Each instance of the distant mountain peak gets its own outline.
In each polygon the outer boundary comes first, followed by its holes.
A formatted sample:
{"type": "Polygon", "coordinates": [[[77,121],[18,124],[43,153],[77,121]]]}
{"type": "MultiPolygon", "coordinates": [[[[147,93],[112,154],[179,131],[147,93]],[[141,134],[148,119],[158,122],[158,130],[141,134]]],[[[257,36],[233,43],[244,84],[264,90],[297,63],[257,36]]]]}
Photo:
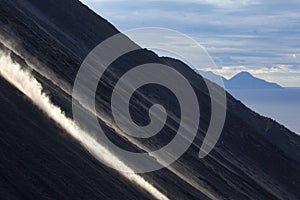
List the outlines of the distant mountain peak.
{"type": "Polygon", "coordinates": [[[269,82],[265,80],[258,78],[254,76],[250,73],[246,71],[242,71],[234,76],[232,78],[225,82],[225,87],[228,89],[278,89],[282,88],[281,86],[276,83],[269,82]]]}
{"type": "Polygon", "coordinates": [[[241,71],[243,72],[240,72],[233,77],[233,78],[236,77],[254,77],[252,74],[246,71],[241,71]]]}

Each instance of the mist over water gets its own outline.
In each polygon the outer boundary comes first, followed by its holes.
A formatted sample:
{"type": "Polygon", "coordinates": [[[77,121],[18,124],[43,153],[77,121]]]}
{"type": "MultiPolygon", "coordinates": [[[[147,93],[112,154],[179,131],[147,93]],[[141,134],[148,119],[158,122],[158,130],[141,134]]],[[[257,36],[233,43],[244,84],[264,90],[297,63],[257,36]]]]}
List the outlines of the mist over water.
{"type": "Polygon", "coordinates": [[[242,90],[241,89],[228,91],[236,98],[240,100],[247,106],[258,113],[264,116],[269,117],[273,119],[286,127],[292,131],[300,135],[300,88],[286,88],[282,89],[276,89],[242,90]]]}
{"type": "Polygon", "coordinates": [[[140,175],[136,174],[113,154],[107,149],[97,142],[91,135],[80,128],[72,119],[68,118],[62,110],[57,106],[52,103],[50,99],[46,94],[42,92],[43,89],[40,83],[33,77],[29,71],[23,70],[19,64],[15,63],[11,60],[10,55],[0,51],[0,75],[13,85],[24,94],[45,113],[48,117],[52,119],[65,130],[69,134],[78,141],[97,159],[103,162],[109,163],[109,165],[116,165],[122,168],[127,172],[132,171],[132,173],[119,172],[121,175],[128,179],[147,191],[157,199],[162,200],[169,199],[152,185],[148,182],[140,175]]]}

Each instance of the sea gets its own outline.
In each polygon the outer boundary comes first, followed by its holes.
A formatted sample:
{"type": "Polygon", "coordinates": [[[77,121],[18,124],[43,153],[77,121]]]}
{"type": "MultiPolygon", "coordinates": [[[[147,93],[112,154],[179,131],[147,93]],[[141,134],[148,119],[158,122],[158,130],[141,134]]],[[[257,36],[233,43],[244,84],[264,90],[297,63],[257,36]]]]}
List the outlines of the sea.
{"type": "Polygon", "coordinates": [[[272,118],[273,119],[299,135],[300,135],[300,88],[285,88],[281,89],[234,89],[229,91],[234,97],[244,103],[245,105],[261,115],[272,118]]]}

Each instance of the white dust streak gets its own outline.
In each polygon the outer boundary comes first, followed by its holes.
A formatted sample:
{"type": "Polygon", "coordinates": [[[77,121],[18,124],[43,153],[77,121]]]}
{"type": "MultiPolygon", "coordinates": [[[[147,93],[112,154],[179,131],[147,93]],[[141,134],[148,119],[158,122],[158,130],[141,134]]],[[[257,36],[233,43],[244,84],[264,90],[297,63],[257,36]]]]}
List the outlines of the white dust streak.
{"type": "Polygon", "coordinates": [[[147,191],[151,194],[156,198],[160,200],[169,199],[159,191],[142,177],[140,175],[136,174],[126,165],[108,150],[97,142],[97,141],[86,132],[81,129],[76,123],[65,115],[58,106],[54,105],[46,94],[42,92],[42,87],[40,83],[31,75],[29,71],[23,70],[19,64],[15,63],[11,60],[10,56],[2,53],[0,56],[0,75],[4,77],[8,81],[29,98],[43,111],[52,119],[70,134],[74,138],[80,142],[95,158],[112,166],[123,169],[128,172],[133,172],[131,173],[120,172],[121,175],[133,182],[147,191]]]}

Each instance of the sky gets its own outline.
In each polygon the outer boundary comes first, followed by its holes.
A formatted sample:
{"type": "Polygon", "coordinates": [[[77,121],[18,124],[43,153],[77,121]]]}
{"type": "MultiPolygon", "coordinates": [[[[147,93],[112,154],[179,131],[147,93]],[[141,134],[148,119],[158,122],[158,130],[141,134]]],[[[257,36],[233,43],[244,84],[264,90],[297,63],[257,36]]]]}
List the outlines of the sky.
{"type": "MultiPolygon", "coordinates": [[[[256,76],[272,82],[276,82],[283,86],[290,87],[300,87],[300,0],[289,0],[285,1],[279,0],[163,0],[141,0],[137,1],[127,0],[80,0],[86,5],[115,26],[121,31],[126,31],[130,29],[148,27],[157,27],[166,28],[178,31],[192,37],[206,49],[215,62],[218,68],[218,72],[225,77],[229,78],[241,71],[248,71],[256,76]]],[[[182,46],[179,40],[178,43],[174,42],[167,45],[182,46]]],[[[216,69],[207,66],[206,71],[216,71],[216,69]]]]}

